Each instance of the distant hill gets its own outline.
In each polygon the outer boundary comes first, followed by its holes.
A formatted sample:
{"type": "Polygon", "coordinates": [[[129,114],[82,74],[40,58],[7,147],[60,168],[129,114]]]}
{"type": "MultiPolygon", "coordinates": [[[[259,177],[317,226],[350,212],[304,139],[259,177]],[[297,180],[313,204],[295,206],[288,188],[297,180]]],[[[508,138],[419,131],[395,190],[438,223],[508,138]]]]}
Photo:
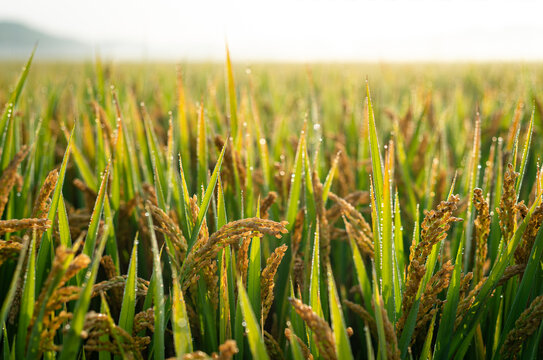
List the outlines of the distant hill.
{"type": "Polygon", "coordinates": [[[0,21],[0,59],[19,59],[28,57],[36,43],[38,44],[36,56],[43,59],[82,59],[93,55],[92,47],[79,41],[68,38],[61,37],[48,34],[19,23],[7,21],[0,21]]]}

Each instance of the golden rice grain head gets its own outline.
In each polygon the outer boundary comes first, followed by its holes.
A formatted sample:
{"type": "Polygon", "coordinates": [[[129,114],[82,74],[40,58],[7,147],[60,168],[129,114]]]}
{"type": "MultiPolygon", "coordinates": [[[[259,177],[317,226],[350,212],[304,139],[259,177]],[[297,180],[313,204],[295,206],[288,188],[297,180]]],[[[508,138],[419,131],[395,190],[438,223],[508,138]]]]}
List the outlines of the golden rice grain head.
{"type": "Polygon", "coordinates": [[[289,298],[289,300],[296,312],[313,332],[313,337],[321,355],[324,359],[331,360],[336,360],[337,356],[335,350],[335,342],[332,330],[327,322],[315,313],[310,306],[304,304],[299,300],[295,298],[289,298]]]}
{"type": "Polygon", "coordinates": [[[13,258],[18,255],[23,247],[24,246],[20,243],[12,241],[6,241],[0,240],[0,265],[1,265],[7,260],[13,258]]]}
{"type": "Polygon", "coordinates": [[[161,209],[150,202],[147,202],[147,205],[151,212],[155,226],[155,230],[156,230],[170,237],[172,242],[180,256],[185,254],[188,248],[187,242],[177,224],[172,218],[161,209]]]}
{"type": "Polygon", "coordinates": [[[260,213],[260,217],[266,219],[269,217],[268,211],[275,202],[278,196],[277,192],[273,191],[270,191],[267,196],[263,199],[261,200],[260,205],[260,210],[259,208],[260,213]]]}
{"type": "Polygon", "coordinates": [[[49,172],[39,192],[38,196],[35,201],[32,213],[32,217],[37,217],[44,218],[48,212],[50,204],[48,201],[57,183],[59,174],[58,169],[54,169],[49,172]]]}
{"type": "Polygon", "coordinates": [[[459,326],[464,317],[473,304],[477,295],[479,294],[481,288],[485,282],[487,278],[483,278],[477,283],[471,291],[461,298],[456,311],[455,328],[459,326]]]}
{"type": "Polygon", "coordinates": [[[543,205],[538,205],[534,211],[522,236],[522,241],[515,251],[514,255],[516,264],[527,264],[537,235],[543,221],[543,205]]]}
{"type": "Polygon", "coordinates": [[[513,277],[520,274],[523,274],[526,267],[526,266],[525,262],[524,264],[517,264],[511,265],[507,267],[506,268],[502,276],[499,281],[498,280],[497,286],[501,286],[505,284],[513,277]]]}
{"type": "Polygon", "coordinates": [[[63,276],[58,286],[62,286],[69,280],[77,274],[80,270],[87,268],[91,261],[88,255],[82,254],[78,254],[80,255],[75,256],[69,265],[67,270],[63,276]]]}
{"type": "Polygon", "coordinates": [[[453,216],[453,212],[457,209],[459,198],[457,195],[451,195],[447,201],[442,201],[438,206],[436,210],[432,210],[427,213],[421,225],[421,232],[420,241],[417,245],[414,241],[410,248],[410,262],[408,266],[405,288],[402,300],[402,314],[396,325],[397,333],[401,333],[410,310],[414,302],[421,281],[426,271],[425,262],[434,245],[444,240],[452,223],[462,220],[453,216]]]}
{"type": "Polygon", "coordinates": [[[508,164],[503,180],[502,191],[499,208],[497,210],[501,231],[506,243],[510,240],[514,232],[516,225],[516,216],[518,212],[518,207],[516,206],[517,198],[515,187],[516,180],[520,173],[515,172],[512,164],[508,164]]]}
{"type": "Polygon", "coordinates": [[[152,307],[148,309],[138,313],[134,316],[134,320],[133,335],[145,329],[147,329],[154,333],[154,310],[152,307]]]}
{"type": "Polygon", "coordinates": [[[243,238],[237,252],[237,265],[238,275],[241,277],[242,283],[246,288],[249,261],[249,247],[252,240],[252,236],[248,236],[243,238]]]}
{"type": "Polygon", "coordinates": [[[506,358],[514,356],[520,352],[522,346],[529,337],[538,329],[543,318],[543,295],[542,295],[535,298],[530,305],[520,316],[515,322],[515,326],[507,335],[500,354],[506,358]]]}
{"type": "Polygon", "coordinates": [[[261,292],[262,314],[262,323],[264,323],[272,306],[274,294],[273,293],[274,287],[275,285],[274,278],[287,249],[287,245],[283,244],[275,249],[266,262],[266,266],[262,272],[261,277],[261,292]]]}
{"type": "Polygon", "coordinates": [[[344,212],[348,212],[352,211],[351,209],[356,210],[356,207],[360,205],[368,205],[370,201],[370,195],[368,191],[355,191],[342,198],[329,191],[329,198],[336,203],[330,207],[326,212],[329,223],[333,224],[337,221],[344,212]]]}
{"type": "Polygon", "coordinates": [[[44,230],[48,229],[51,225],[51,221],[47,219],[35,218],[30,218],[26,219],[20,219],[0,220],[0,235],[13,232],[24,230],[44,230]]]}
{"type": "Polygon", "coordinates": [[[5,169],[0,177],[0,218],[2,217],[5,207],[8,201],[10,192],[15,184],[17,177],[17,169],[20,164],[25,158],[29,151],[29,147],[25,144],[13,158],[5,169]]]}
{"type": "Polygon", "coordinates": [[[353,226],[349,220],[343,215],[343,219],[345,224],[346,233],[348,234],[349,238],[353,239],[355,243],[363,254],[367,255],[370,259],[374,259],[374,248],[372,239],[366,236],[366,234],[357,227],[353,226]]]}

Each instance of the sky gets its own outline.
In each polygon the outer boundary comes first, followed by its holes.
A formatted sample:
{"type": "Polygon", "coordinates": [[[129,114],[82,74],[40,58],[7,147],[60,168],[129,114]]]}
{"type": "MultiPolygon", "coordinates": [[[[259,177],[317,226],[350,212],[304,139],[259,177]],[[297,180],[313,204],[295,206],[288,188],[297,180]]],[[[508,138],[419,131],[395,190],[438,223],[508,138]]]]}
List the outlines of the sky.
{"type": "Polygon", "coordinates": [[[2,5],[0,20],[16,20],[53,34],[82,40],[98,48],[105,43],[125,43],[117,56],[139,59],[161,58],[183,60],[223,60],[226,40],[234,59],[289,61],[428,61],[543,60],[543,1],[531,0],[504,1],[474,0],[470,1],[372,0],[357,1],[353,0],[277,0],[273,1],[249,0],[201,0],[182,1],[104,0],[83,1],[65,0],[17,0],[2,5]]]}

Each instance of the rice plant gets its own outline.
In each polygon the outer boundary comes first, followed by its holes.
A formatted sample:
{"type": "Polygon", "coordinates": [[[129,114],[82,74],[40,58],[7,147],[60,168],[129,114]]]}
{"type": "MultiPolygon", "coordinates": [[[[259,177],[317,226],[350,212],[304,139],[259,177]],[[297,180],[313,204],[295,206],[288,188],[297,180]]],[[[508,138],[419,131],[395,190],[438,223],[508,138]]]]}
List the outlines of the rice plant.
{"type": "Polygon", "coordinates": [[[543,356],[543,232],[543,170],[540,166],[542,118],[540,96],[542,67],[538,65],[352,65],[337,67],[260,64],[246,70],[232,63],[227,50],[225,68],[214,64],[152,65],[72,64],[32,64],[32,55],[14,83],[14,64],[7,64],[0,73],[0,101],[7,103],[0,119],[0,246],[2,359],[28,359],[166,359],[462,359],[539,358],[543,356]]]}

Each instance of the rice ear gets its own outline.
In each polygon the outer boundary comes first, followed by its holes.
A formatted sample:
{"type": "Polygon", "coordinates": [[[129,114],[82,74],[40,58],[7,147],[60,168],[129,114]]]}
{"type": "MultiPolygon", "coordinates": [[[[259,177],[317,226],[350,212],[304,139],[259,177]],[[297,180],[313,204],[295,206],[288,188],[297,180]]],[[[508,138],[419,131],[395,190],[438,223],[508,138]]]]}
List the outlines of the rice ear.
{"type": "Polygon", "coordinates": [[[35,201],[32,213],[32,217],[37,217],[41,218],[46,217],[49,209],[49,205],[48,200],[54,189],[58,180],[59,174],[58,169],[52,169],[48,174],[39,192],[38,196],[35,201]]]}
{"type": "Polygon", "coordinates": [[[295,311],[304,321],[313,332],[313,337],[319,350],[319,354],[325,359],[330,360],[337,360],[337,357],[335,349],[335,342],[333,333],[328,323],[314,312],[310,306],[304,304],[299,300],[295,298],[290,298],[289,300],[295,311]]]}
{"type": "Polygon", "coordinates": [[[434,245],[444,240],[452,223],[462,220],[452,215],[456,208],[460,198],[456,195],[451,195],[447,201],[442,201],[438,206],[436,210],[432,210],[427,213],[421,225],[420,243],[413,242],[410,249],[409,263],[403,295],[401,308],[402,314],[396,325],[397,333],[401,333],[415,299],[421,281],[426,271],[425,263],[427,258],[431,252],[434,245]]]}
{"type": "Polygon", "coordinates": [[[540,324],[543,319],[543,294],[534,299],[530,305],[520,316],[515,322],[515,326],[507,335],[501,351],[501,355],[509,358],[519,353],[523,344],[534,332],[538,330],[540,324]]]}
{"type": "Polygon", "coordinates": [[[516,206],[517,198],[515,188],[516,180],[520,173],[515,172],[512,164],[508,164],[507,170],[504,175],[502,195],[500,201],[500,206],[497,211],[500,222],[501,231],[506,243],[507,244],[513,235],[516,227],[516,216],[519,211],[518,207],[516,206]]]}
{"type": "Polygon", "coordinates": [[[28,230],[38,230],[42,231],[48,229],[52,223],[48,219],[34,218],[29,219],[20,219],[4,220],[0,220],[0,235],[27,229],[28,230]]]}
{"type": "Polygon", "coordinates": [[[275,202],[278,196],[277,192],[274,191],[270,191],[267,196],[263,199],[261,200],[260,205],[260,217],[266,219],[269,217],[268,211],[270,208],[275,202]]]}
{"type": "Polygon", "coordinates": [[[29,152],[29,147],[25,144],[13,158],[6,168],[2,173],[0,177],[0,218],[2,217],[4,210],[9,198],[9,195],[12,189],[16,182],[17,177],[16,176],[18,167],[24,159],[25,159],[29,152]]]}
{"type": "Polygon", "coordinates": [[[266,266],[262,272],[261,279],[261,293],[262,315],[262,323],[265,323],[267,317],[270,309],[273,302],[273,290],[275,286],[274,278],[276,273],[283,258],[287,249],[287,245],[284,244],[275,249],[275,250],[270,256],[267,260],[266,266]]]}
{"type": "Polygon", "coordinates": [[[277,222],[265,219],[255,218],[249,218],[231,222],[223,226],[217,231],[208,237],[203,237],[198,239],[182,264],[181,273],[183,281],[183,292],[198,280],[199,269],[209,266],[211,262],[217,258],[220,250],[229,245],[239,244],[240,240],[246,237],[257,236],[262,236],[266,234],[279,238],[287,232],[284,222],[277,222]]]}

